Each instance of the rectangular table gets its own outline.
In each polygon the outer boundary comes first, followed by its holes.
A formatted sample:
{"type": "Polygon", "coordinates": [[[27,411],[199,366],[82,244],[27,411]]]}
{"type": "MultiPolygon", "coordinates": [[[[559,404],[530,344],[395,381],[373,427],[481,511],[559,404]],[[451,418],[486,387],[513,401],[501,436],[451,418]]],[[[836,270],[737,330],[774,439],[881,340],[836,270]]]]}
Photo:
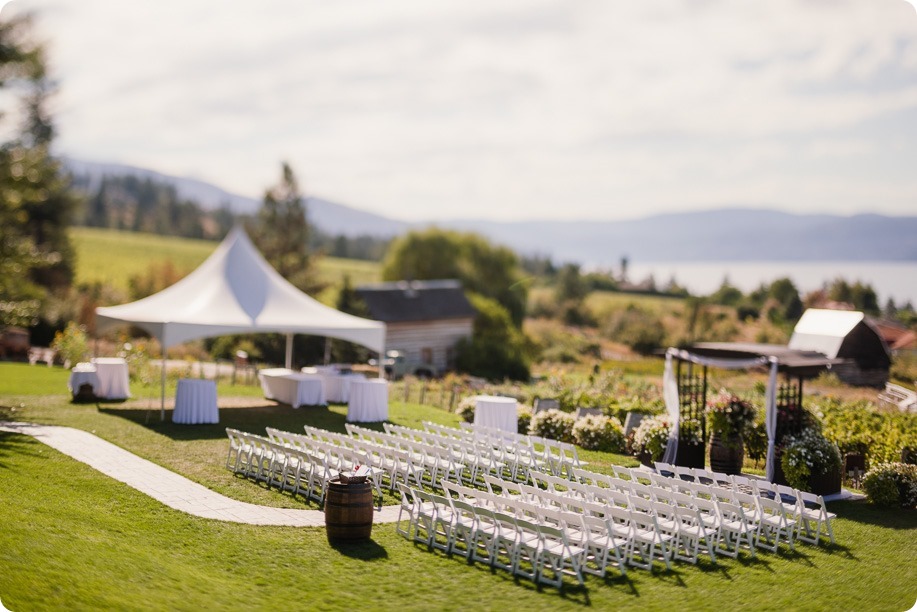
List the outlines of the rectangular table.
{"type": "Polygon", "coordinates": [[[290,405],[295,408],[305,405],[322,405],[326,403],[323,381],[318,375],[305,373],[298,373],[286,368],[262,369],[258,374],[262,389],[266,398],[290,405]]]}
{"type": "Polygon", "coordinates": [[[347,420],[351,422],[376,422],[388,420],[388,382],[383,379],[358,379],[354,378],[350,382],[347,420]]]}
{"type": "Polygon", "coordinates": [[[129,374],[127,362],[122,358],[94,358],[91,363],[95,366],[98,380],[98,387],[95,387],[95,395],[100,398],[109,399],[126,399],[131,397],[129,389],[129,374]]]}
{"type": "Polygon", "coordinates": [[[364,380],[366,376],[356,373],[341,373],[337,369],[330,366],[315,366],[301,369],[304,373],[308,372],[318,376],[322,381],[324,396],[325,401],[329,403],[349,403],[350,386],[353,380],[364,380]]]}
{"type": "Polygon", "coordinates": [[[68,382],[68,388],[75,398],[80,392],[82,385],[89,384],[92,389],[92,396],[96,397],[96,390],[99,386],[99,382],[96,368],[93,364],[85,362],[81,362],[76,364],[71,371],[68,382]]]}
{"type": "Polygon", "coordinates": [[[217,401],[216,383],[212,380],[200,379],[179,379],[177,387],[175,405],[172,418],[174,423],[187,424],[204,424],[219,423],[219,417],[217,401]]]}
{"type": "Polygon", "coordinates": [[[517,399],[508,397],[480,395],[475,397],[475,404],[474,425],[498,429],[509,432],[518,433],[517,399]]]}

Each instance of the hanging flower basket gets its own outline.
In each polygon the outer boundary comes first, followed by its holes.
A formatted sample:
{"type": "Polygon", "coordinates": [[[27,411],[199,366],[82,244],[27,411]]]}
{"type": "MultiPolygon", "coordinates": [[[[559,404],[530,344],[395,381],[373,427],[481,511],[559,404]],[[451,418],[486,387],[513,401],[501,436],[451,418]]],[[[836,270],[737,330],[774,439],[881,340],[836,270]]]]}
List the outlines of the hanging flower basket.
{"type": "Polygon", "coordinates": [[[744,461],[743,437],[737,434],[727,437],[722,436],[715,431],[711,436],[709,453],[710,461],[710,467],[711,471],[734,475],[740,475],[744,461]]]}

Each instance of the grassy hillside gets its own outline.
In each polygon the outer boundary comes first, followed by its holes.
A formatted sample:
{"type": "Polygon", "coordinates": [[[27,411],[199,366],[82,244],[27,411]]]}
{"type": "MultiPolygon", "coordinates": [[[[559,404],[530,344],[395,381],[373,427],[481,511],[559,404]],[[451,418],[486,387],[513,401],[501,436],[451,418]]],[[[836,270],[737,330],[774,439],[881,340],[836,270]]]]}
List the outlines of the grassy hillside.
{"type": "MultiPolygon", "coordinates": [[[[209,241],[95,228],[75,227],[69,231],[77,256],[76,280],[78,284],[98,282],[109,285],[121,291],[127,291],[129,278],[146,272],[151,265],[171,261],[176,270],[185,274],[191,272],[214,251],[218,243],[209,241]]],[[[349,275],[353,285],[378,281],[380,277],[380,265],[373,262],[325,257],[319,260],[319,273],[322,280],[330,285],[339,285],[345,275],[349,275]]]]}

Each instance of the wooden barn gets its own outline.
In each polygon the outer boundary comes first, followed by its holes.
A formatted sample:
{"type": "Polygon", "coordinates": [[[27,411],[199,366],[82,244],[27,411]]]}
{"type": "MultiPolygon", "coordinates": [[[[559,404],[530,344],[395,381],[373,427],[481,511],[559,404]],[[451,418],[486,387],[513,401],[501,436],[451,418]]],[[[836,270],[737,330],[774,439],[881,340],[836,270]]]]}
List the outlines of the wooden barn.
{"type": "Polygon", "coordinates": [[[817,352],[829,358],[843,361],[832,366],[831,370],[843,381],[849,384],[861,386],[883,387],[888,379],[891,362],[890,352],[880,333],[862,312],[819,309],[807,309],[796,326],[787,348],[817,352]]]}
{"type": "Polygon", "coordinates": [[[427,281],[399,281],[356,287],[355,292],[367,305],[369,318],[386,323],[387,330],[386,341],[387,348],[400,351],[414,372],[422,371],[435,376],[454,367],[455,346],[462,339],[471,337],[474,319],[477,313],[465,296],[461,283],[456,280],[431,280],[427,281]]]}

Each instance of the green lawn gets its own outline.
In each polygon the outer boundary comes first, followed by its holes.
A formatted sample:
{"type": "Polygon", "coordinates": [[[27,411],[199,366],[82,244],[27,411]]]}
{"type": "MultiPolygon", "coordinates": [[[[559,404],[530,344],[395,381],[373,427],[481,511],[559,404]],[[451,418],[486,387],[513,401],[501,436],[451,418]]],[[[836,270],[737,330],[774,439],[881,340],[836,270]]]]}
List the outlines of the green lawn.
{"type": "MultiPolygon", "coordinates": [[[[167,609],[172,610],[287,609],[525,609],[638,608],[649,610],[716,609],[908,610],[917,598],[917,570],[914,563],[916,513],[878,509],[864,502],[836,502],[829,508],[840,515],[835,524],[838,546],[798,546],[796,551],[689,566],[678,562],[671,572],[631,570],[627,578],[587,579],[585,590],[570,582],[563,591],[536,588],[507,574],[427,550],[396,535],[392,525],[375,525],[371,543],[331,547],[322,530],[236,525],[192,517],[173,510],[23,435],[0,434],[0,497],[3,501],[0,535],[0,599],[9,610],[167,609]]],[[[83,428],[234,498],[273,506],[310,507],[300,501],[232,475],[222,467],[227,447],[224,426],[260,431],[268,425],[296,430],[306,422],[342,431],[345,408],[316,409],[275,406],[222,409],[220,426],[177,426],[159,421],[158,409],[148,410],[145,398],[129,404],[73,405],[66,394],[67,373],[57,368],[0,363],[0,417],[83,428]]],[[[457,417],[437,409],[393,402],[391,420],[411,426],[425,419],[454,424],[457,417]]],[[[587,459],[600,469],[624,458],[589,452],[587,459]]],[[[220,398],[232,397],[235,387],[220,385],[220,398]]]]}
{"type": "MultiPolygon", "coordinates": [[[[69,233],[77,256],[76,279],[77,284],[98,282],[109,285],[121,291],[127,291],[129,277],[146,273],[151,265],[170,261],[178,272],[184,274],[190,273],[216,249],[218,242],[96,228],[72,227],[69,233]]],[[[326,257],[318,258],[318,276],[321,281],[330,285],[340,285],[345,275],[349,276],[353,285],[375,282],[381,279],[380,265],[375,262],[326,257]]]]}

